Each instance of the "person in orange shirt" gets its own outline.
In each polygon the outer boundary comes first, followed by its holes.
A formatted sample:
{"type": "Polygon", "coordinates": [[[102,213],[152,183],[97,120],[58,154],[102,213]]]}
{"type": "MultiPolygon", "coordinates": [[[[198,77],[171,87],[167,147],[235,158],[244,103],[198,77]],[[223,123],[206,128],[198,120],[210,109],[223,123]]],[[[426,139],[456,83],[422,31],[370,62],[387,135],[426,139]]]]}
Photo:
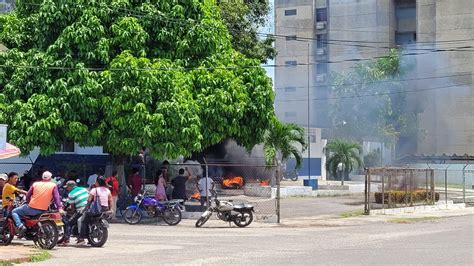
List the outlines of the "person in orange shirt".
{"type": "Polygon", "coordinates": [[[16,208],[12,211],[12,216],[19,231],[19,234],[21,235],[27,230],[22,221],[20,217],[25,216],[34,216],[42,214],[47,211],[50,204],[53,199],[60,213],[64,213],[62,205],[57,186],[51,181],[52,173],[46,170],[42,175],[42,182],[35,182],[29,190],[26,196],[27,204],[20,207],[16,208]]]}

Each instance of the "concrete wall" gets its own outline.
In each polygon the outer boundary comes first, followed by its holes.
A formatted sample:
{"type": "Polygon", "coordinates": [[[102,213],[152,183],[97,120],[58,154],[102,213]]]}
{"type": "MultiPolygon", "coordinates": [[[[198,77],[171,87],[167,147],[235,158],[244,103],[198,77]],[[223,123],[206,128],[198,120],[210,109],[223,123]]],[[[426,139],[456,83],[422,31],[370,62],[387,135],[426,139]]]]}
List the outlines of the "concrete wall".
{"type": "MultiPolygon", "coordinates": [[[[474,84],[474,54],[471,47],[470,51],[461,52],[457,51],[437,53],[435,62],[427,56],[418,60],[419,72],[428,72],[434,76],[458,75],[457,76],[438,80],[429,84],[419,84],[425,88],[448,87],[444,89],[435,89],[421,97],[425,111],[420,116],[420,125],[424,131],[420,134],[419,153],[438,154],[474,154],[474,84]]],[[[474,41],[455,41],[470,39],[474,36],[474,2],[467,0],[440,0],[436,1],[428,0],[418,1],[419,14],[418,27],[420,41],[436,41],[435,49],[451,49],[466,46],[474,46],[474,41]]]]}

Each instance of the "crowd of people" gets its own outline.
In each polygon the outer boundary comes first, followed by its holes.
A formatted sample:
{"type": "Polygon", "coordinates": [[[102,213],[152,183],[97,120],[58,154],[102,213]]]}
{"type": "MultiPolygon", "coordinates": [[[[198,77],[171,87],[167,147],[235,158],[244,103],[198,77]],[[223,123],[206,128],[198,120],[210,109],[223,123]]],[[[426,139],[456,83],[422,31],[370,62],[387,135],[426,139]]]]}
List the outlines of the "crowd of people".
{"type": "MultiPolygon", "coordinates": [[[[27,171],[21,179],[16,171],[8,174],[0,174],[0,195],[2,200],[3,216],[11,215],[14,220],[20,234],[24,233],[26,229],[20,218],[22,216],[35,216],[46,212],[53,201],[60,213],[64,214],[62,198],[67,198],[67,202],[73,214],[65,221],[65,236],[63,245],[68,245],[71,233],[71,227],[76,224],[79,229],[78,243],[83,243],[87,237],[89,210],[92,203],[99,199],[102,212],[112,212],[112,219],[116,219],[117,202],[121,185],[120,184],[117,171],[113,171],[112,175],[105,177],[104,172],[100,170],[89,176],[85,185],[81,186],[78,179],[67,178],[61,172],[55,179],[51,172],[41,169],[40,177],[32,178],[27,171]],[[26,204],[14,209],[11,214],[7,214],[7,206],[15,200],[17,194],[22,194],[26,196],[26,204]]],[[[205,205],[207,198],[214,187],[213,179],[197,176],[193,176],[187,168],[178,169],[178,175],[170,181],[168,175],[168,167],[165,163],[160,169],[154,182],[156,186],[155,198],[160,201],[166,201],[172,199],[179,199],[188,200],[189,197],[186,192],[186,184],[189,180],[197,178],[196,187],[201,197],[201,207],[205,205]]],[[[131,196],[135,196],[143,192],[143,180],[138,169],[133,169],[131,174],[126,180],[126,187],[131,196]]]]}
{"type": "Polygon", "coordinates": [[[7,174],[0,174],[0,189],[2,201],[3,213],[4,217],[11,215],[17,228],[20,237],[25,233],[26,228],[21,219],[24,216],[36,216],[45,213],[50,207],[53,202],[60,214],[65,214],[65,210],[63,209],[62,196],[67,198],[67,202],[70,207],[69,211],[75,213],[68,219],[64,219],[65,225],[65,237],[61,245],[68,245],[71,232],[71,227],[77,223],[79,229],[77,241],[78,244],[84,243],[88,233],[88,223],[92,213],[89,211],[93,202],[100,200],[101,212],[110,211],[113,206],[113,200],[112,191],[118,195],[118,185],[114,176],[109,177],[109,183],[106,183],[106,179],[102,175],[97,177],[87,188],[81,187],[73,180],[69,180],[62,184],[61,178],[55,179],[50,171],[44,171],[41,175],[41,180],[36,180],[30,184],[28,190],[24,182],[18,185],[18,174],[14,172],[7,174]],[[26,196],[26,203],[14,209],[8,214],[7,207],[15,201],[17,194],[22,194],[26,196]],[[67,192],[60,196],[62,188],[67,192]]]}

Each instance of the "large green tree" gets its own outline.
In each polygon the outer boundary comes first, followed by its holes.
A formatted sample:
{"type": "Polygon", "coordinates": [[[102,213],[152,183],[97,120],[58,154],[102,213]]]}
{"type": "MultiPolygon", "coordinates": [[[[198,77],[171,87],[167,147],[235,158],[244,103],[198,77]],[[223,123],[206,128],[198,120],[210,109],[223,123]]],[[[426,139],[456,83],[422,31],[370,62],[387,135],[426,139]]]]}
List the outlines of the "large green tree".
{"type": "Polygon", "coordinates": [[[260,142],[274,115],[271,81],[260,66],[260,60],[248,58],[232,48],[231,37],[215,2],[210,0],[140,0],[29,0],[18,1],[14,12],[0,17],[0,41],[10,49],[0,55],[0,123],[9,124],[9,139],[27,153],[37,145],[45,155],[57,150],[66,138],[83,146],[100,145],[112,154],[119,155],[135,154],[141,147],[149,147],[153,156],[171,158],[192,153],[231,137],[248,148],[260,142]]]}
{"type": "Polygon", "coordinates": [[[221,10],[224,21],[232,36],[232,43],[234,48],[248,57],[258,59],[264,62],[275,57],[276,51],[273,46],[274,38],[271,36],[263,36],[258,33],[264,28],[269,21],[270,4],[268,0],[218,0],[217,2],[221,10]]]}

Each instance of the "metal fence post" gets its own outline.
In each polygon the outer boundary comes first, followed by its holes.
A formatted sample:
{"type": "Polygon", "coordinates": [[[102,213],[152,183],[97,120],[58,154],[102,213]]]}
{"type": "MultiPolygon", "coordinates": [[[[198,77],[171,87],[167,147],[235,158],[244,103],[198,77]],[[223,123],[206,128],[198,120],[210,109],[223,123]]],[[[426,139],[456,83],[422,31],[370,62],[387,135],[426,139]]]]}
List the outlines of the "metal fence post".
{"type": "Polygon", "coordinates": [[[445,183],[444,181],[445,188],[444,186],[445,190],[445,203],[447,209],[448,201],[448,191],[447,186],[448,188],[447,184],[448,180],[448,168],[452,165],[448,165],[446,169],[445,170],[445,183]]]}
{"type": "Polygon", "coordinates": [[[277,187],[276,192],[276,207],[277,223],[280,223],[281,214],[280,209],[280,180],[281,168],[281,164],[279,160],[276,167],[276,183],[277,187]]]}
{"type": "Polygon", "coordinates": [[[414,177],[414,171],[412,168],[410,171],[410,180],[409,184],[410,198],[410,207],[414,206],[413,205],[413,197],[412,184],[414,177]]]}
{"type": "Polygon", "coordinates": [[[367,195],[368,189],[368,176],[369,168],[365,169],[365,179],[364,196],[364,214],[368,214],[368,199],[367,195]]]}
{"type": "Polygon", "coordinates": [[[467,168],[468,164],[466,164],[463,168],[462,179],[463,177],[463,202],[465,205],[466,201],[466,173],[465,169],[467,168]]]}
{"type": "Polygon", "coordinates": [[[385,169],[383,169],[382,172],[382,182],[381,180],[382,186],[382,211],[384,215],[385,213],[385,169]]]}
{"type": "Polygon", "coordinates": [[[435,192],[435,184],[434,173],[434,169],[431,169],[430,173],[431,181],[431,196],[432,204],[434,205],[436,201],[435,192]]]}
{"type": "Polygon", "coordinates": [[[206,187],[206,210],[208,209],[210,205],[209,198],[208,182],[209,174],[209,170],[207,162],[204,157],[205,167],[206,174],[205,172],[206,179],[206,183],[205,181],[206,187]]]}
{"type": "Polygon", "coordinates": [[[368,171],[368,178],[367,195],[368,211],[367,215],[368,214],[370,214],[371,207],[370,202],[371,183],[371,177],[370,168],[368,171]]]}

